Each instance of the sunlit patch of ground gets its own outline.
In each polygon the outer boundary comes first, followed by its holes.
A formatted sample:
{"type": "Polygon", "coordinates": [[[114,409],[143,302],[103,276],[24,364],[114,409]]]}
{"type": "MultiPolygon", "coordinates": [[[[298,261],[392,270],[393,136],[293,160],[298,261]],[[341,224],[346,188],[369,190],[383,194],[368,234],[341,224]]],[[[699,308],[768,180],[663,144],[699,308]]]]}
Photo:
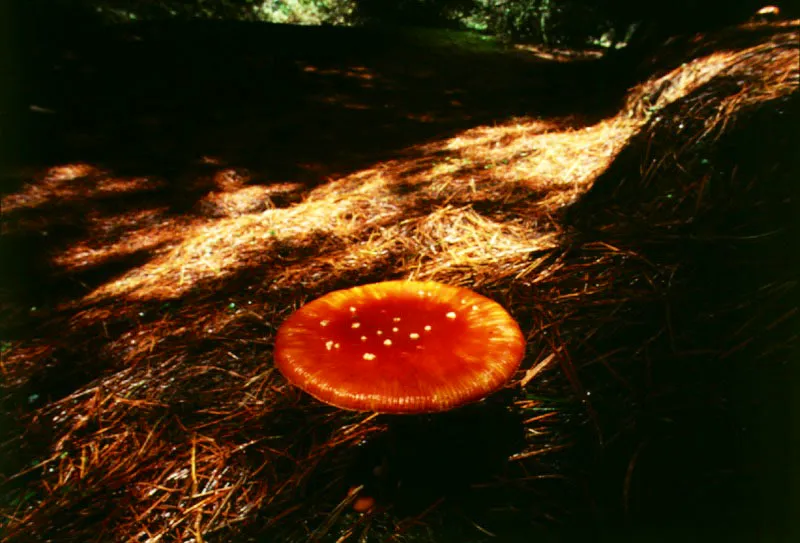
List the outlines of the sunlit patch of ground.
{"type": "Polygon", "coordinates": [[[601,58],[603,54],[603,50],[580,50],[551,48],[534,45],[524,44],[515,44],[515,49],[533,54],[538,58],[545,60],[566,62],[571,61],[601,58]]]}
{"type": "Polygon", "coordinates": [[[2,206],[4,214],[24,208],[33,209],[46,204],[56,202],[82,201],[92,198],[151,190],[158,187],[158,182],[143,178],[118,178],[88,164],[70,164],[51,168],[38,178],[29,183],[20,191],[3,197],[2,206]]]}
{"type": "MultiPolygon", "coordinates": [[[[313,238],[326,238],[326,244],[347,247],[321,259],[334,266],[352,261],[368,268],[385,253],[380,248],[402,239],[406,259],[393,266],[395,273],[424,275],[429,278],[448,278],[435,270],[490,266],[502,260],[523,260],[527,253],[553,247],[553,215],[585,189],[635,130],[637,123],[622,118],[577,131],[541,133],[548,125],[540,121],[515,120],[506,125],[471,130],[444,142],[408,150],[409,158],[390,161],[313,189],[301,203],[282,209],[264,209],[266,193],[280,189],[253,187],[237,189],[239,182],[218,183],[219,190],[209,195],[206,201],[240,210],[237,217],[206,221],[189,229],[164,229],[164,235],[181,240],[175,248],[88,294],[87,303],[123,296],[139,300],[173,299],[182,296],[201,281],[220,280],[241,269],[266,264],[280,245],[303,247],[313,238]],[[507,222],[497,222],[463,206],[479,205],[485,213],[511,205],[507,222]]],[[[309,288],[317,288],[299,269],[295,278],[309,288]]],[[[151,242],[158,239],[151,230],[140,234],[151,242]]],[[[313,267],[313,259],[305,259],[302,267],[313,267]]],[[[342,271],[333,267],[330,275],[337,275],[342,271]]],[[[265,278],[275,271],[264,269],[265,278]]]]}
{"type": "MultiPolygon", "coordinates": [[[[22,474],[41,469],[47,490],[37,489],[41,504],[23,503],[15,509],[13,523],[47,520],[72,504],[58,497],[76,491],[86,493],[89,510],[105,519],[123,492],[127,506],[114,530],[132,540],[155,541],[176,534],[176,539],[200,541],[203,533],[245,521],[258,510],[269,511],[269,522],[328,525],[326,518],[309,518],[298,489],[309,483],[320,465],[329,470],[325,491],[338,497],[334,455],[384,430],[369,417],[329,411],[292,391],[272,368],[270,348],[276,326],[300,304],[333,288],[397,277],[436,280],[499,295],[548,287],[552,261],[562,251],[560,212],[586,191],[648,120],[666,106],[722,75],[733,80],[747,71],[747,92],[733,93],[720,104],[718,117],[709,119],[709,129],[727,121],[732,110],[754,100],[770,100],[797,90],[796,52],[781,51],[774,60],[766,45],[701,57],[630,91],[627,107],[614,116],[580,129],[572,119],[517,118],[463,131],[454,136],[405,149],[399,155],[309,188],[291,179],[261,185],[244,172],[207,160],[217,170],[193,181],[210,188],[182,214],[158,202],[119,212],[97,213],[87,204],[82,233],[47,257],[57,273],[74,274],[132,254],[145,253],[146,258],[53,309],[43,337],[12,341],[2,359],[3,378],[14,387],[26,383],[26,375],[53,365],[56,380],[66,351],[91,352],[99,374],[39,408],[31,415],[38,428],[47,427],[52,440],[37,455],[38,464],[19,469],[22,474]]],[[[132,197],[162,188],[159,178],[117,176],[89,163],[56,166],[2,200],[4,213],[101,200],[108,195],[132,197]]],[[[522,461],[563,449],[551,410],[540,397],[522,400],[530,446],[511,457],[518,462],[511,475],[526,481],[542,475],[530,475],[522,461]]],[[[551,338],[531,345],[527,361],[511,386],[525,385],[555,369],[566,348],[551,338]]],[[[524,334],[530,338],[543,324],[529,316],[535,311],[508,295],[507,306],[528,317],[524,334]]],[[[362,67],[356,66],[346,75],[359,83],[375,81],[362,67]]],[[[552,303],[566,304],[579,295],[565,287],[552,303]]],[[[574,273],[585,294],[591,269],[574,273]]],[[[31,227],[27,223],[3,224],[4,233],[31,227]]],[[[604,256],[593,263],[606,273],[604,256]]],[[[331,508],[321,507],[314,514],[327,515],[331,508]]],[[[605,256],[617,250],[605,245],[605,256]]],[[[25,438],[36,439],[35,428],[25,438]]]]}
{"type": "Polygon", "coordinates": [[[155,208],[146,210],[129,212],[112,218],[87,216],[87,232],[90,237],[73,244],[64,251],[53,256],[52,263],[65,270],[75,271],[100,265],[107,260],[126,256],[141,251],[152,250],[174,241],[174,231],[184,228],[193,221],[168,216],[166,208],[155,208]]]}

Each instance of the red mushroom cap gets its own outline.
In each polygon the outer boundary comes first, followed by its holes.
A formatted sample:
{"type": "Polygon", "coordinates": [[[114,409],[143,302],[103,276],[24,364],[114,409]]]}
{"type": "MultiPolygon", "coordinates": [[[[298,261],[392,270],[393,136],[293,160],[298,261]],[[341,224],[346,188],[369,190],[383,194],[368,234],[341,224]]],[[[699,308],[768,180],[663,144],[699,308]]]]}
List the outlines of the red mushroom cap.
{"type": "Polygon", "coordinates": [[[332,292],[305,305],[290,316],[278,330],[274,353],[276,366],[290,382],[321,401],[344,409],[400,414],[444,411],[482,398],[501,387],[516,371],[524,354],[525,342],[517,323],[499,304],[470,290],[433,282],[389,281],[332,292]]]}

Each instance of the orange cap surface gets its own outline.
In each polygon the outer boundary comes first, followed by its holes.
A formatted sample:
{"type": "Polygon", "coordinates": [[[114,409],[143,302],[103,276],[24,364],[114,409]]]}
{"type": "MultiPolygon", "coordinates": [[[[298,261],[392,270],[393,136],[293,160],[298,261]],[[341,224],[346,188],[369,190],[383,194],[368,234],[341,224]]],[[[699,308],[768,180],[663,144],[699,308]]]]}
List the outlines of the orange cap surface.
{"type": "Polygon", "coordinates": [[[384,413],[419,413],[443,411],[481,399],[502,386],[516,371],[524,354],[525,342],[517,323],[499,304],[470,290],[433,282],[389,281],[332,292],[305,305],[290,316],[278,330],[274,352],[275,364],[289,381],[319,400],[343,409],[384,413]]]}

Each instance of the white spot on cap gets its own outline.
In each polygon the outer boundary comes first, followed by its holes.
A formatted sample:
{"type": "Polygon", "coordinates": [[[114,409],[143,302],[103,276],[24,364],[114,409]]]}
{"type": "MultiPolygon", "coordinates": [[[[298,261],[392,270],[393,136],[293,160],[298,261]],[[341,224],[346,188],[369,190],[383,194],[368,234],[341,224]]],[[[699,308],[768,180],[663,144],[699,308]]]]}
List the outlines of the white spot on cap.
{"type": "Polygon", "coordinates": [[[392,341],[391,339],[387,339],[383,342],[385,346],[390,346],[392,345],[392,341]]]}
{"type": "Polygon", "coordinates": [[[356,312],[356,308],[352,306],[351,307],[350,305],[349,310],[351,313],[355,313],[356,312]]]}
{"type": "Polygon", "coordinates": [[[335,349],[339,349],[340,348],[340,344],[339,343],[335,343],[334,346],[335,349]]]}
{"type": "Polygon", "coordinates": [[[356,329],[360,327],[360,323],[359,322],[355,322],[351,324],[351,328],[356,329]]]}
{"type": "Polygon", "coordinates": [[[413,340],[419,339],[420,335],[417,333],[410,333],[409,336],[410,339],[415,339],[413,340]]]}
{"type": "Polygon", "coordinates": [[[379,330],[375,333],[380,336],[381,335],[383,335],[383,331],[381,330],[379,330]]]}
{"type": "Polygon", "coordinates": [[[361,336],[361,338],[360,338],[362,342],[363,342],[367,341],[367,337],[365,336],[361,336]]]}
{"type": "Polygon", "coordinates": [[[394,317],[393,320],[393,322],[400,322],[401,320],[401,318],[399,317],[394,317]]]}
{"type": "Polygon", "coordinates": [[[334,344],[334,342],[332,341],[327,341],[325,344],[327,350],[331,350],[334,344]]]}
{"type": "Polygon", "coordinates": [[[394,328],[393,326],[392,331],[396,333],[397,332],[399,331],[399,328],[395,327],[394,328]]]}
{"type": "Polygon", "coordinates": [[[425,325],[424,328],[425,331],[431,331],[432,327],[429,325],[425,325]]]}
{"type": "Polygon", "coordinates": [[[331,322],[328,320],[323,320],[321,321],[320,322],[320,326],[325,327],[331,322]]]}
{"type": "Polygon", "coordinates": [[[477,305],[473,305],[471,309],[474,311],[478,310],[478,306],[477,305]]]}
{"type": "Polygon", "coordinates": [[[425,296],[425,291],[421,290],[419,290],[418,293],[419,296],[425,296]]]}
{"type": "Polygon", "coordinates": [[[446,317],[451,320],[456,318],[456,313],[452,311],[446,314],[446,317]]]}
{"type": "Polygon", "coordinates": [[[372,353],[364,353],[363,355],[363,359],[368,360],[374,360],[376,357],[376,355],[372,353]]]}

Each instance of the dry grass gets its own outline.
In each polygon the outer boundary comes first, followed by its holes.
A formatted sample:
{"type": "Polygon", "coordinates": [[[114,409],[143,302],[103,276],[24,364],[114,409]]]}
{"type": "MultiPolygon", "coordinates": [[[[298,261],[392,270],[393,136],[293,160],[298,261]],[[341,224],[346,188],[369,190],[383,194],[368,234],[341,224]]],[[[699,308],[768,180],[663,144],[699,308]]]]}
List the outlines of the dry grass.
{"type": "MultiPolygon", "coordinates": [[[[454,513],[440,496],[413,513],[399,516],[387,500],[366,516],[352,513],[347,473],[364,441],[387,433],[387,421],[369,414],[349,414],[325,407],[291,389],[272,368],[270,348],[276,327],[299,305],[335,288],[390,278],[429,279],[472,288],[499,300],[518,318],[530,343],[525,364],[508,388],[510,409],[520,414],[526,437],[497,475],[473,484],[473,491],[503,515],[513,510],[502,496],[513,491],[526,522],[549,523],[561,515],[541,505],[549,484],[568,477],[554,467],[575,440],[576,420],[590,420],[603,437],[621,419],[592,403],[588,394],[608,387],[637,388],[629,367],[615,364],[614,348],[636,353],[657,337],[634,338],[636,345],[598,345],[592,339],[641,318],[634,310],[662,297],[675,263],[654,262],[605,223],[607,237],[580,239],[564,224],[564,210],[584,195],[626,148],[647,155],[641,171],[626,171],[645,194],[664,179],[665,165],[699,142],[724,136],[744,113],[798,92],[797,25],[777,30],[758,45],[709,53],[630,90],[626,107],[615,116],[576,130],[574,118],[517,118],[406,149],[398,156],[310,188],[291,182],[266,186],[249,184],[248,173],[220,166],[201,183],[212,186],[198,204],[199,214],[175,215],[158,206],[127,213],[89,214],[86,234],[49,258],[57,273],[76,272],[147,252],[149,257],[92,287],[85,295],[65,299],[37,321],[36,333],[4,344],[1,372],[7,404],[37,393],[42,372],[78,371],[77,386],[33,409],[23,409],[17,430],[3,435],[2,454],[32,454],[4,476],[3,528],[6,541],[231,541],[239,528],[273,541],[367,541],[371,537],[410,541],[454,513]],[[661,119],[691,123],[691,132],[676,137],[661,119]],[[671,142],[649,156],[642,134],[671,142]],[[70,356],[86,367],[58,364],[70,356]]],[[[160,181],[142,177],[124,178],[91,163],[54,166],[2,200],[4,213],[46,207],[49,202],[152,190],[160,181]]],[[[657,229],[671,220],[684,222],[683,205],[690,205],[694,218],[725,203],[702,201],[702,186],[683,185],[677,198],[641,208],[659,212],[641,219],[657,229]]],[[[32,227],[4,219],[4,235],[32,227]]],[[[29,308],[9,307],[10,315],[24,314],[29,308]]],[[[46,213],[36,228],[49,229],[46,213]]],[[[469,517],[478,531],[492,531],[469,517]]],[[[669,335],[668,324],[655,335],[669,335]]]]}

